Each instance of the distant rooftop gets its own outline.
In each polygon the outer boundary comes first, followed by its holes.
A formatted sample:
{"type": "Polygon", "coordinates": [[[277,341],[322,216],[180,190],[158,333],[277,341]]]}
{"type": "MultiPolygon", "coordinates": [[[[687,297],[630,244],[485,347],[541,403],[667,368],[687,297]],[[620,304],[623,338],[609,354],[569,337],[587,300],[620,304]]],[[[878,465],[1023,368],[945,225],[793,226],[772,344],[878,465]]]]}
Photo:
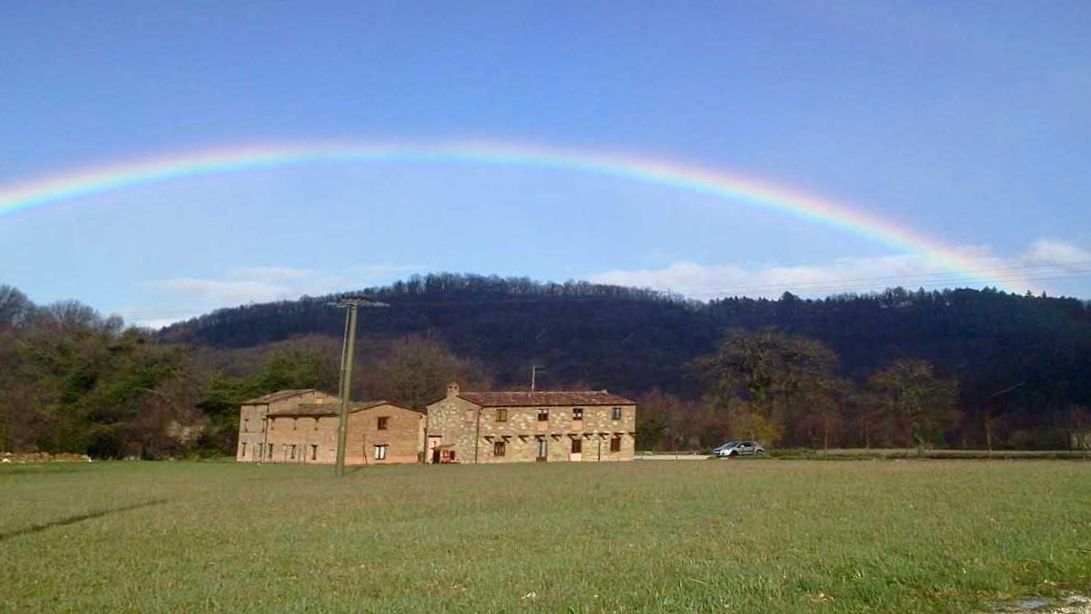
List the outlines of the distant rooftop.
{"type": "MultiPolygon", "coordinates": [[[[299,404],[294,407],[277,410],[269,413],[270,416],[286,416],[309,417],[334,416],[338,414],[340,409],[340,403],[336,402],[327,402],[323,403],[303,403],[299,404]]],[[[363,410],[382,405],[387,404],[387,401],[380,400],[378,401],[354,402],[349,407],[349,413],[363,410]]]]}
{"type": "Polygon", "coordinates": [[[283,390],[271,393],[241,402],[243,404],[266,404],[291,398],[309,393],[316,392],[316,389],[297,389],[283,390]]]}

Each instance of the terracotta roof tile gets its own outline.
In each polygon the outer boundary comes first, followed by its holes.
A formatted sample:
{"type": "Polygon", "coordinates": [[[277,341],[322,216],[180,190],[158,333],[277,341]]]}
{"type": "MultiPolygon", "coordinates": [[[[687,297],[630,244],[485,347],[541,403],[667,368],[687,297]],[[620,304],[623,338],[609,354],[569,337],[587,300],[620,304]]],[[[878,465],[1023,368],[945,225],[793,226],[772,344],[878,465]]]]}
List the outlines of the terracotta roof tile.
{"type": "MultiPolygon", "coordinates": [[[[338,415],[340,408],[340,403],[335,401],[334,402],[316,403],[301,403],[293,407],[270,412],[269,416],[300,416],[307,417],[330,416],[338,415]]],[[[352,403],[349,408],[349,412],[352,413],[381,405],[387,404],[387,401],[369,401],[352,403]]]]}
{"type": "Polygon", "coordinates": [[[561,406],[633,405],[635,401],[604,391],[545,391],[479,392],[463,391],[458,395],[463,399],[485,407],[561,406]]]}
{"type": "Polygon", "coordinates": [[[289,390],[283,390],[271,393],[241,402],[243,404],[266,404],[317,391],[314,389],[291,389],[289,390]]]}

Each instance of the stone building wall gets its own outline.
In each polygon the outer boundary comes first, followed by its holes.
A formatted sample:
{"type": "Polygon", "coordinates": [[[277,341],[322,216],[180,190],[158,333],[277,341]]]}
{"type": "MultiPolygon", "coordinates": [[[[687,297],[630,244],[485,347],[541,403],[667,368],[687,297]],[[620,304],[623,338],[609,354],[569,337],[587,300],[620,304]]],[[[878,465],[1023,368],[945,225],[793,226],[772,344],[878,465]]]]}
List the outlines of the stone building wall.
{"type": "MultiPolygon", "coordinates": [[[[240,406],[240,416],[236,460],[240,462],[262,462],[270,460],[267,420],[269,413],[290,409],[302,403],[339,402],[337,397],[317,390],[306,390],[294,395],[266,402],[247,403],[240,406]]],[[[270,398],[277,395],[265,395],[270,398]]]]}
{"type": "Polygon", "coordinates": [[[424,424],[424,415],[418,412],[388,404],[378,406],[350,414],[346,450],[346,464],[369,464],[414,463],[419,462],[420,454],[423,450],[424,424]],[[376,446],[386,445],[385,459],[377,458],[376,446]],[[381,418],[385,418],[385,428],[381,429],[379,422],[381,418]]]}
{"type": "Polygon", "coordinates": [[[509,407],[482,407],[460,397],[456,386],[441,400],[428,406],[427,429],[427,462],[433,462],[431,447],[438,443],[454,451],[456,462],[468,463],[531,462],[537,461],[539,441],[545,441],[547,462],[587,462],[633,460],[635,452],[635,404],[619,405],[620,415],[615,421],[614,406],[582,406],[582,420],[574,419],[576,406],[509,407]],[[495,455],[497,442],[503,442],[504,456],[495,455]],[[619,438],[619,450],[611,452],[611,439],[619,438]],[[573,453],[573,440],[580,441],[581,452],[573,453]],[[539,409],[548,411],[546,420],[539,420],[539,409]]]}
{"type": "MultiPolygon", "coordinates": [[[[472,463],[475,456],[475,434],[477,423],[477,406],[461,398],[450,396],[428,406],[426,424],[428,442],[426,446],[426,462],[433,462],[432,447],[437,438],[454,453],[456,462],[472,463]]],[[[476,451],[480,454],[480,448],[478,444],[476,451]]]]}
{"type": "MultiPolygon", "coordinates": [[[[240,439],[236,461],[245,462],[316,464],[335,464],[336,457],[339,398],[318,392],[299,395],[267,403],[246,404],[240,408],[240,439]],[[327,412],[320,405],[330,405],[327,412]]],[[[418,462],[423,443],[424,417],[421,413],[387,403],[350,411],[347,425],[346,446],[346,465],[418,462]],[[386,445],[386,458],[377,459],[375,445],[386,445]],[[378,429],[379,417],[386,417],[386,429],[378,429]]]]}
{"type": "Polygon", "coordinates": [[[338,418],[336,414],[319,416],[269,416],[268,449],[263,461],[272,463],[329,464],[336,462],[337,428],[338,418]]]}
{"type": "Polygon", "coordinates": [[[583,420],[573,420],[575,406],[560,406],[501,408],[481,408],[479,462],[518,462],[537,461],[538,440],[544,440],[548,462],[568,461],[585,462],[632,460],[635,452],[635,405],[619,405],[621,416],[619,420],[613,420],[613,406],[581,406],[583,420]],[[505,441],[505,454],[501,458],[494,455],[496,441],[505,441]],[[538,416],[540,408],[548,411],[548,420],[539,422],[538,416]],[[611,451],[611,438],[619,437],[619,451],[611,451]],[[506,409],[507,420],[501,423],[496,419],[501,409],[506,409]],[[578,440],[580,452],[573,452],[573,440],[578,440]]]}

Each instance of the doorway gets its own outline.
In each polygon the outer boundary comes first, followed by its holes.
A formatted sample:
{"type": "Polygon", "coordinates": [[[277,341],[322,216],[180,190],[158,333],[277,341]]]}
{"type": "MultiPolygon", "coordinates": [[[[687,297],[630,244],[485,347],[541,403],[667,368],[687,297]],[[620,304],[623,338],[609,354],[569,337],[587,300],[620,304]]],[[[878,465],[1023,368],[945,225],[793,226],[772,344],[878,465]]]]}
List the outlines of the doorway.
{"type": "Polygon", "coordinates": [[[428,456],[433,464],[439,464],[441,460],[439,447],[442,440],[442,436],[429,436],[427,448],[428,450],[428,456]]]}

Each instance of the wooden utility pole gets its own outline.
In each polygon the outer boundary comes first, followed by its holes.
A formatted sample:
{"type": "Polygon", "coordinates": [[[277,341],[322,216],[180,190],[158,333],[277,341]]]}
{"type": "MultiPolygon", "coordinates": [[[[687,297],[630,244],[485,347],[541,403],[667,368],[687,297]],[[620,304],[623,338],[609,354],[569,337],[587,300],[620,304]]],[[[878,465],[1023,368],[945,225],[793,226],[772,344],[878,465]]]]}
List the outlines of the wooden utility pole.
{"type": "MultiPolygon", "coordinates": [[[[340,407],[337,434],[337,447],[336,454],[335,475],[339,477],[343,476],[345,472],[345,461],[347,442],[347,427],[349,408],[351,401],[351,388],[357,324],[358,310],[361,305],[369,307],[387,307],[387,304],[375,301],[363,296],[348,296],[341,299],[338,306],[347,308],[340,376],[340,407]]],[[[364,453],[366,459],[366,449],[364,453]]]]}
{"type": "Polygon", "coordinates": [[[531,364],[531,391],[536,391],[536,385],[537,373],[540,371],[545,371],[545,367],[543,365],[531,364]]]}

